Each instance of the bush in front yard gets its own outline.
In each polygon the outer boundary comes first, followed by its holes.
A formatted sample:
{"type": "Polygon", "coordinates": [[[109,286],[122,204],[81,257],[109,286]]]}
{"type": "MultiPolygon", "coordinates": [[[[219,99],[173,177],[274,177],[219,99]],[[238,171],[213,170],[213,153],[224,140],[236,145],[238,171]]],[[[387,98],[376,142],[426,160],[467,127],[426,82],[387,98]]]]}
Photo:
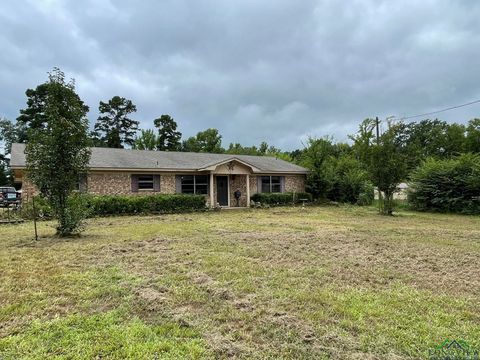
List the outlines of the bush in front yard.
{"type": "Polygon", "coordinates": [[[260,202],[261,204],[276,205],[289,205],[301,202],[302,199],[306,199],[311,202],[312,198],[312,195],[308,193],[257,193],[252,196],[251,199],[256,202],[260,202]]]}
{"type": "Polygon", "coordinates": [[[480,214],[480,155],[476,154],[463,154],[456,158],[443,160],[428,159],[412,173],[408,195],[408,200],[413,209],[423,211],[452,212],[470,214],[480,214]]]}
{"type": "Polygon", "coordinates": [[[33,219],[35,214],[36,219],[49,219],[53,218],[54,214],[53,209],[45,198],[41,196],[35,196],[35,210],[34,212],[33,201],[23,201],[21,209],[21,217],[28,219],[33,219]]]}
{"type": "Polygon", "coordinates": [[[165,213],[171,213],[204,210],[206,206],[205,203],[205,196],[201,195],[181,195],[183,194],[167,195],[162,194],[160,195],[133,196],[91,196],[88,200],[88,204],[91,210],[91,214],[100,216],[105,215],[134,214],[165,213]]]}

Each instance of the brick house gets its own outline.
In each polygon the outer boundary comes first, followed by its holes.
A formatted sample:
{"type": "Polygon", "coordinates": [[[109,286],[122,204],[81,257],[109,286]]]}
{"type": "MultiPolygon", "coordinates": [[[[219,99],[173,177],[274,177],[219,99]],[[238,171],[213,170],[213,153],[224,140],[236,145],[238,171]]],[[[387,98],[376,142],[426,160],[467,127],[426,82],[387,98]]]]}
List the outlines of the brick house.
{"type": "MultiPolygon", "coordinates": [[[[306,175],[308,171],[304,168],[274,157],[202,153],[168,152],[103,148],[92,149],[88,172],[79,181],[79,190],[96,195],[143,195],[155,193],[168,194],[182,193],[191,194],[204,194],[208,205],[217,204],[224,207],[249,206],[251,195],[260,192],[304,192],[306,175]],[[238,204],[234,194],[237,190],[241,193],[238,204]]],[[[26,165],[24,150],[24,144],[12,144],[10,165],[14,173],[15,182],[21,184],[24,198],[29,199],[36,191],[25,175],[26,165]]]]}

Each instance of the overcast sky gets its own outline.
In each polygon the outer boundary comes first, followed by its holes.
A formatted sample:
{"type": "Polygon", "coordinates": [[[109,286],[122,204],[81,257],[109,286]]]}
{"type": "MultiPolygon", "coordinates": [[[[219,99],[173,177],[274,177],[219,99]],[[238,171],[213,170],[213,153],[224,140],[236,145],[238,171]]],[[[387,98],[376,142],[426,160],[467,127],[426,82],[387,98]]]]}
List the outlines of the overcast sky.
{"type": "MultiPolygon", "coordinates": [[[[2,0],[0,4],[0,115],[13,120],[25,105],[25,90],[45,81],[49,70],[56,66],[75,79],[78,93],[90,107],[89,119],[92,123],[98,116],[98,102],[119,95],[131,99],[139,109],[135,116],[144,128],[152,127],[154,118],[164,113],[173,116],[185,137],[210,127],[219,128],[225,147],[230,141],[250,145],[265,141],[287,150],[301,147],[305,137],[332,135],[338,140],[345,140],[347,134],[355,132],[359,122],[367,117],[416,114],[480,99],[480,1],[403,0],[399,1],[227,0],[56,1],[52,0],[12,1],[2,0]]],[[[480,104],[437,115],[442,119],[461,122],[480,116],[480,104]]]]}

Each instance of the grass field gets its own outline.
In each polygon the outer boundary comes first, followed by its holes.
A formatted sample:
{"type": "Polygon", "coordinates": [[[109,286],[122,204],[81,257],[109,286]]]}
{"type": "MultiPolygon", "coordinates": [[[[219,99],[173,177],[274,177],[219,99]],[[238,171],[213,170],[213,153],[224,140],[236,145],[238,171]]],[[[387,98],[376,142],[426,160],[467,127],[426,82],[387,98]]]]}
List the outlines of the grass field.
{"type": "Polygon", "coordinates": [[[268,359],[395,359],[426,358],[427,351],[447,339],[461,339],[480,349],[480,217],[401,212],[397,217],[382,217],[372,208],[344,207],[283,208],[143,217],[120,217],[89,220],[87,230],[82,237],[63,240],[54,237],[52,223],[40,223],[40,241],[32,241],[33,223],[0,226],[0,359],[41,359],[48,358],[75,359],[249,358],[268,359]]]}

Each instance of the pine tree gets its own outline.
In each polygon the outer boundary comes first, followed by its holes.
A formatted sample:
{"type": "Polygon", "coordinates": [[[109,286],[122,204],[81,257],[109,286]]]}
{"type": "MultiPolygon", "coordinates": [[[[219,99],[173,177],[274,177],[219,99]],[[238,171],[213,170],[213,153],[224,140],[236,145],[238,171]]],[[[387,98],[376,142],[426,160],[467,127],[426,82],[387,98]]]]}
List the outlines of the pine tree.
{"type": "Polygon", "coordinates": [[[154,124],[158,131],[158,137],[157,150],[164,151],[176,151],[180,150],[181,146],[181,142],[180,141],[182,136],[181,132],[177,131],[177,124],[171,116],[167,115],[161,115],[161,117],[154,120],[154,124]]]}
{"type": "Polygon", "coordinates": [[[136,112],[136,107],[132,101],[119,96],[115,96],[106,103],[101,101],[99,107],[100,116],[98,118],[94,128],[95,132],[103,145],[107,147],[116,148],[123,148],[126,146],[132,146],[135,141],[135,136],[138,129],[139,122],[128,117],[129,114],[136,112]]]}

